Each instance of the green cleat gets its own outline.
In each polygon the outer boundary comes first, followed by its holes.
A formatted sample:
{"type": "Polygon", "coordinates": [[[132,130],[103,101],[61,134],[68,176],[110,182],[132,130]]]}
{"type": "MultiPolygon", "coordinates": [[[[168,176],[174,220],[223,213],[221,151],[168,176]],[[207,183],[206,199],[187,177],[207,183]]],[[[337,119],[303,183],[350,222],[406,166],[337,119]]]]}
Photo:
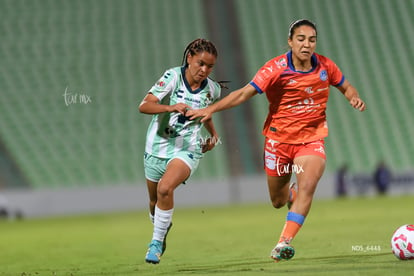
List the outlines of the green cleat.
{"type": "Polygon", "coordinates": [[[285,242],[279,242],[271,252],[271,258],[278,262],[279,261],[283,259],[285,260],[289,260],[290,259],[294,256],[295,252],[294,248],[289,243],[285,242]]]}

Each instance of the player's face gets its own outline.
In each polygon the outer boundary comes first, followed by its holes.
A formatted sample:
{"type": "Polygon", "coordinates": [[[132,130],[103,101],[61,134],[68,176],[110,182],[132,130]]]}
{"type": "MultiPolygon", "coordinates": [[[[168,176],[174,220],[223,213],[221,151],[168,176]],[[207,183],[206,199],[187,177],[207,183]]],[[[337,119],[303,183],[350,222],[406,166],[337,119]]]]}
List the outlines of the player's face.
{"type": "Polygon", "coordinates": [[[189,82],[198,84],[205,80],[209,75],[212,71],[216,61],[216,57],[208,52],[199,52],[193,56],[189,55],[187,59],[188,65],[186,76],[189,82]]]}
{"type": "Polygon", "coordinates": [[[310,61],[311,57],[315,50],[317,38],[315,29],[310,26],[304,25],[295,29],[294,33],[292,37],[288,39],[289,46],[291,47],[293,56],[302,62],[310,61]]]}

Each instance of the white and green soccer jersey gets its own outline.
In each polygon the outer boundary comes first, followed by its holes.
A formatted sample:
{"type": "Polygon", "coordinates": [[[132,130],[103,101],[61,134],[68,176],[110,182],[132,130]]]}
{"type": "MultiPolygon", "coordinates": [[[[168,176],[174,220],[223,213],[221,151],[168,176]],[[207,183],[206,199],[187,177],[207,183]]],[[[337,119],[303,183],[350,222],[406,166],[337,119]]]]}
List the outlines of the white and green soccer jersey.
{"type": "MultiPolygon", "coordinates": [[[[167,113],[154,114],[149,126],[146,139],[146,153],[162,158],[170,158],[180,151],[188,151],[197,154],[201,154],[201,131],[202,125],[199,119],[195,120],[190,120],[185,116],[177,112],[171,113],[167,113]]],[[[220,85],[216,82],[208,78],[201,84],[200,88],[193,91],[185,78],[185,67],[176,67],[166,71],[156,84],[148,91],[158,98],[161,104],[172,105],[179,103],[183,103],[195,109],[207,107],[219,99],[221,90],[220,85]]]]}

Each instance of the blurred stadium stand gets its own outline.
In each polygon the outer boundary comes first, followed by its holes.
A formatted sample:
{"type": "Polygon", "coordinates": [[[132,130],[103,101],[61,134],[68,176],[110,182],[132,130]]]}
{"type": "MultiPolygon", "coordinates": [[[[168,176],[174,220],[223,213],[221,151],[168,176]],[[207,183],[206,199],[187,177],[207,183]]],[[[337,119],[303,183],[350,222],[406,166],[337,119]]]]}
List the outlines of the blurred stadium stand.
{"type": "MultiPolygon", "coordinates": [[[[148,90],[168,67],[180,65],[184,47],[196,37],[212,37],[208,23],[217,19],[206,17],[204,10],[207,0],[139,0],[73,0],[51,1],[0,0],[0,61],[0,137],[7,152],[3,167],[13,164],[25,182],[9,180],[2,187],[6,190],[28,186],[35,192],[52,189],[54,194],[66,189],[107,188],[113,192],[113,187],[138,187],[143,194],[138,195],[139,206],[146,206],[145,184],[142,163],[145,135],[150,116],[137,113],[137,106],[148,90]]],[[[414,135],[414,94],[410,91],[414,87],[413,56],[409,49],[414,43],[414,38],[410,33],[413,28],[414,1],[360,0],[293,0],[239,0],[233,1],[243,56],[248,78],[241,83],[232,83],[236,89],[247,83],[265,61],[287,50],[287,33],[290,22],[299,18],[308,18],[318,23],[318,52],[333,59],[367,102],[368,110],[363,113],[354,111],[336,89],[332,89],[328,110],[330,136],[326,139],[328,162],[326,178],[321,185],[333,185],[329,177],[345,162],[353,173],[372,173],[378,160],[385,159],[393,171],[404,172],[414,170],[414,147],[411,139],[414,135]]],[[[231,178],[226,145],[233,137],[223,137],[223,143],[205,157],[190,184],[196,186],[215,181],[227,186],[217,186],[217,193],[244,193],[227,187],[229,183],[246,181],[231,178]]],[[[243,130],[260,134],[267,109],[266,97],[259,96],[252,99],[256,128],[243,130]]],[[[234,153],[242,156],[253,147],[262,147],[262,137],[258,138],[260,145],[243,145],[234,153]]],[[[232,51],[231,45],[223,43],[219,49],[219,59],[232,51]]],[[[216,114],[215,121],[219,133],[223,133],[222,114],[216,114]]],[[[251,178],[251,170],[245,168],[243,172],[251,178]]],[[[223,4],[224,11],[217,12],[216,16],[227,14],[223,4]]],[[[262,153],[258,151],[256,159],[260,160],[262,153]]],[[[264,173],[258,172],[261,180],[264,173]]]]}

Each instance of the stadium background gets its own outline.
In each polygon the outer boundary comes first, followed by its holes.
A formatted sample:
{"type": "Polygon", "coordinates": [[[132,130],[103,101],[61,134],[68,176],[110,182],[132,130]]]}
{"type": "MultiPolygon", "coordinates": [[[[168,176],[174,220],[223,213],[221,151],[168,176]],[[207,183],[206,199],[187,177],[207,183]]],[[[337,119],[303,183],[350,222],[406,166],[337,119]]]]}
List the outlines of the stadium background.
{"type": "MultiPolygon", "coordinates": [[[[290,22],[300,18],[307,18],[317,22],[318,36],[317,52],[333,59],[351,82],[360,92],[369,107],[363,114],[353,110],[337,90],[332,88],[327,111],[330,135],[326,140],[328,165],[317,192],[318,197],[334,196],[336,171],[343,164],[349,164],[350,175],[362,176],[366,186],[378,162],[384,159],[395,175],[401,175],[403,180],[392,186],[391,193],[413,193],[414,148],[412,141],[414,134],[413,54],[410,49],[414,43],[413,30],[414,0],[313,0],[227,0],[122,0],[47,0],[25,1],[0,0],[0,61],[0,192],[4,202],[13,208],[19,208],[28,216],[35,216],[124,209],[145,208],[147,203],[142,161],[146,131],[150,116],[137,113],[137,106],[148,90],[167,68],[180,65],[184,47],[195,38],[204,37],[213,41],[219,49],[219,58],[213,77],[219,80],[231,80],[228,90],[223,90],[223,95],[247,83],[265,61],[287,50],[287,33],[290,22]]],[[[215,121],[222,142],[203,159],[198,170],[187,186],[177,191],[177,204],[213,204],[246,201],[268,201],[261,159],[263,138],[260,133],[267,108],[265,96],[258,96],[242,106],[215,115],[215,121]]],[[[352,186],[349,193],[356,194],[358,189],[352,186]]],[[[366,193],[374,192],[367,186],[366,193]]]]}

